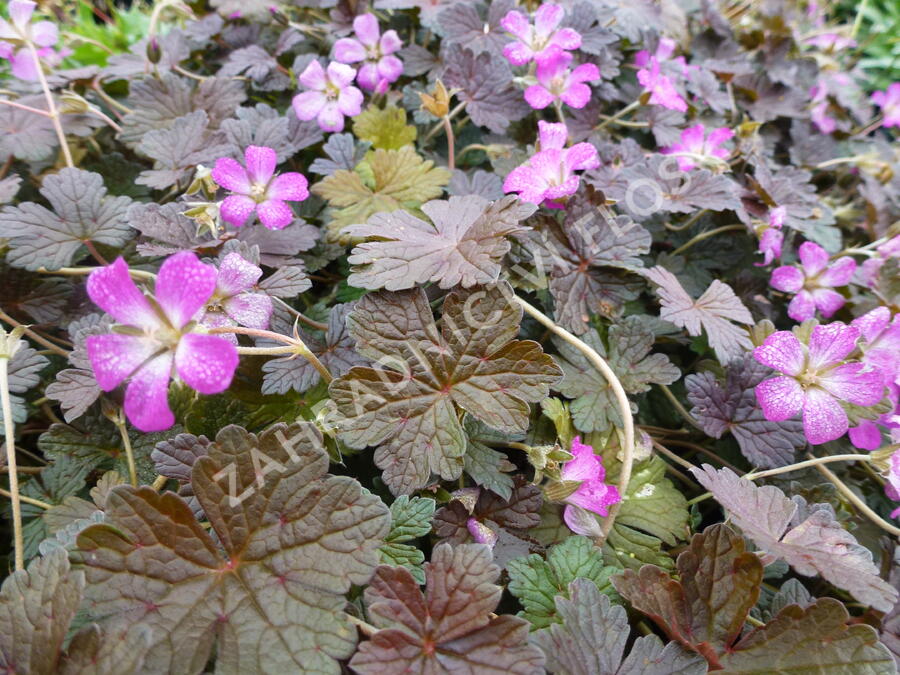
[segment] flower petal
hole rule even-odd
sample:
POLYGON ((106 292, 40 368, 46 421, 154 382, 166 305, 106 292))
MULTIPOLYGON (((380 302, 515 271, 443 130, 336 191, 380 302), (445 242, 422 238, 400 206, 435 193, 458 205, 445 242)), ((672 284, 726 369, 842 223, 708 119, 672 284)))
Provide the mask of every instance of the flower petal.
POLYGON ((213 294, 216 284, 217 272, 214 266, 202 263, 192 251, 182 251, 167 258, 161 266, 156 279, 155 292, 156 300, 175 328, 180 329, 191 319, 213 294))
POLYGON ((808 290, 801 290, 791 301, 788 306, 787 311, 788 316, 796 321, 804 321, 814 317, 816 309, 814 296, 808 290))
POLYGON ((538 204, 543 200, 543 195, 547 185, 541 176, 529 165, 522 165, 512 170, 507 176, 503 185, 503 189, 504 193, 515 192, 519 192, 522 201, 538 204))
POLYGON ((798 248, 798 256, 801 262, 806 276, 809 277, 814 276, 824 270, 829 260, 829 256, 826 250, 813 242, 805 242, 798 248))
POLYGON ((828 372, 819 379, 820 386, 831 394, 838 398, 860 406, 873 406, 880 402, 885 392, 883 373, 868 367, 861 363, 852 363, 839 366, 828 372))
POLYGON ((846 286, 850 281, 854 274, 857 266, 855 260, 849 257, 842 257, 833 262, 819 277, 819 282, 823 285, 834 287, 846 286))
POLYGON ((308 89, 320 91, 324 91, 327 83, 324 69, 319 61, 314 59, 307 66, 298 78, 298 81, 308 89))
POLYGON ((317 118, 318 124, 323 131, 332 132, 339 132, 343 130, 344 126, 344 117, 340 110, 336 102, 332 101, 327 103, 320 112, 317 118))
POLYGON ((331 83, 341 89, 351 84, 356 75, 355 69, 348 65, 332 61, 327 68, 327 76, 331 83))
POLYGON ((270 296, 260 293, 244 293, 234 296, 225 301, 224 308, 228 315, 240 324, 251 328, 268 329, 273 310, 273 302, 270 296))
POLYGON ((534 57, 534 52, 525 44, 519 41, 515 41, 506 44, 503 48, 503 55, 512 65, 519 66, 525 65, 531 61, 534 57))
POLYGON ((855 349, 859 334, 858 329, 840 322, 833 322, 826 325, 818 325, 814 327, 810 335, 809 348, 810 366, 816 370, 821 370, 825 367, 841 362, 855 349))
POLYGON ((251 145, 246 148, 245 153, 245 162, 248 176, 251 182, 258 185, 266 185, 272 177, 277 163, 277 155, 274 149, 268 147, 251 145))
POLYGON ((227 222, 237 227, 243 226, 247 220, 254 212, 257 206, 256 202, 250 198, 244 195, 231 195, 223 200, 220 206, 220 216, 227 222))
POLYGON ((309 196, 307 179, 301 174, 296 172, 288 172, 278 175, 270 184, 266 193, 268 198, 289 201, 303 201, 309 196))
POLYGON ((824 318, 829 318, 844 306, 846 299, 839 293, 830 289, 819 288, 812 291, 811 294, 817 310, 821 313, 824 318))
POLYGON ((403 74, 403 62, 398 58, 394 56, 384 56, 377 62, 377 70, 379 77, 393 83, 403 74))
POLYGON ((571 170, 587 170, 597 168, 600 164, 598 152, 592 144, 584 142, 574 145, 565 151, 565 164, 571 170))
POLYGON ((597 81, 600 77, 600 72, 598 67, 592 63, 584 63, 573 69, 571 74, 569 77, 569 81, 575 83, 597 81))
POLYGON ((846 413, 835 398, 826 391, 814 387, 807 390, 803 410, 803 426, 806 437, 810 444, 817 445, 834 440, 844 435, 848 429, 848 419, 846 413))
POLYGON ((130 277, 128 265, 120 256, 111 264, 95 270, 88 276, 87 291, 91 300, 120 323, 150 330, 158 328, 161 324, 160 318, 147 299, 130 277))
POLYGON ((545 3, 538 8, 534 15, 535 29, 538 35, 542 37, 547 37, 558 27, 564 16, 564 10, 561 6, 554 3, 545 3))
POLYGON ((543 86, 539 84, 528 86, 523 94, 526 101, 533 109, 540 110, 545 108, 552 104, 556 97, 543 86))
POLYGON ((217 294, 221 297, 230 297, 248 290, 259 280, 263 272, 261 268, 248 261, 237 252, 231 252, 224 257, 219 267, 216 288, 217 294))
POLYGON ((770 285, 777 290, 789 293, 797 293, 802 289, 805 278, 803 272, 795 266, 782 266, 773 270, 770 281, 770 285))
POLYGON ((369 91, 374 91, 377 87, 380 79, 376 63, 367 62, 359 68, 356 80, 358 85, 364 90, 369 91))
POLYGON ((891 311, 886 307, 880 306, 853 320, 850 324, 859 329, 862 336, 866 342, 871 342, 877 338, 880 334, 888 325, 891 319, 891 311))
POLYGON ((577 534, 592 537, 602 536, 602 530, 594 514, 579 507, 574 505, 567 505, 564 511, 563 517, 566 524, 573 533, 577 534))
POLYGON ((805 352, 797 337, 791 331, 778 331, 768 336, 762 344, 754 350, 753 357, 760 363, 788 375, 799 375, 805 364, 805 352))
POLYGON ((150 361, 133 376, 126 390, 124 405, 125 414, 131 423, 139 430, 146 433, 168 429, 174 424, 175 418, 168 404, 167 397, 173 359, 171 352, 166 352, 150 361))
POLYGON ((564 148, 568 138, 568 130, 565 124, 559 123, 551 123, 543 120, 538 120, 538 136, 541 150, 554 149, 560 149, 564 148))
POLYGON ((570 451, 573 455, 573 459, 565 463, 562 468, 560 474, 563 480, 582 481, 604 478, 605 474, 601 458, 595 454, 592 446, 582 443, 580 437, 575 437, 572 441, 570 451))
POLYGON ((359 39, 364 45, 371 46, 377 45, 380 35, 380 30, 377 18, 371 13, 357 15, 353 22, 353 27, 356 34, 359 39))
POLYGON ((211 174, 214 181, 220 186, 230 191, 245 195, 250 193, 251 189, 250 180, 246 170, 239 162, 232 158, 218 158, 216 162, 211 174))
POLYGON ((293 212, 289 205, 283 201, 275 199, 269 199, 258 205, 257 212, 260 222, 267 228, 271 230, 279 230, 284 228, 291 224, 295 217, 293 212))
POLYGON ((554 34, 547 46, 555 46, 565 50, 576 50, 582 45, 582 36, 575 29, 569 28, 561 28, 554 34))
POLYGON ((858 426, 849 429, 848 435, 853 445, 858 448, 871 451, 879 448, 882 441, 882 435, 879 427, 873 420, 862 420, 858 426))
POLYGON ((236 346, 218 336, 190 333, 181 338, 175 356, 175 365, 179 376, 188 386, 202 394, 215 394, 226 390, 230 385, 239 360, 236 346))
POLYGON ((799 383, 792 377, 782 376, 764 380, 756 386, 755 393, 764 415, 767 420, 775 422, 784 421, 793 417, 800 411, 804 403, 804 392, 799 383))
POLYGON ((8 5, 9 16, 13 23, 19 30, 24 32, 27 25, 30 21, 37 4, 29 0, 11 0, 8 5))
POLYGON ((381 37, 379 41, 379 47, 381 54, 387 56, 401 49, 403 44, 396 30, 387 30, 381 37))
POLYGON ((499 21, 502 28, 516 37, 525 42, 529 42, 531 25, 527 16, 519 11, 511 10, 499 21))
MULTIPOLYGON (((351 86, 347 86, 341 92, 337 101, 337 108, 342 115, 350 117, 358 115, 361 111, 363 100, 364 98, 362 93, 358 88, 351 86)), ((342 119, 341 124, 344 124, 342 119)))
POLYGON ((56 44, 59 38, 58 29, 55 23, 49 21, 39 21, 31 26, 31 36, 34 43, 41 47, 50 47, 56 44))
POLYGON ((601 481, 585 481, 580 487, 565 500, 569 504, 577 506, 602 516, 607 516, 609 506, 622 500, 616 487, 606 484, 601 481))
POLYGON ((154 354, 158 347, 157 343, 150 338, 142 336, 117 334, 89 335, 85 342, 87 352, 97 383, 102 390, 107 392, 114 389, 143 363, 154 354))
POLYGON ((309 121, 316 118, 327 103, 327 98, 324 93, 317 91, 307 91, 296 95, 292 100, 292 106, 298 119, 305 121, 309 121))
POLYGON ((580 109, 587 105, 591 97, 591 90, 589 86, 584 83, 573 83, 560 94, 560 99, 569 106, 575 109, 580 109))
POLYGON ((334 46, 334 58, 339 62, 348 64, 366 60, 366 52, 365 48, 358 40, 351 38, 342 38, 337 41, 334 46))

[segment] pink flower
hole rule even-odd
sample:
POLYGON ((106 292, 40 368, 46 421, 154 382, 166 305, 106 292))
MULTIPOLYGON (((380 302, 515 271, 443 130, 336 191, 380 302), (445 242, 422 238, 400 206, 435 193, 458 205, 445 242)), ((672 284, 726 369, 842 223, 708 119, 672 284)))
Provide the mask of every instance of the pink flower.
MULTIPOLYGON (((895 501, 900 501, 900 450, 896 450, 891 456, 889 460, 889 467, 887 475, 887 483, 885 486, 885 492, 888 497, 895 501)), ((900 508, 898 508, 891 513, 891 518, 900 518, 900 508)))
POLYGON ((245 152, 246 169, 237 161, 231 158, 221 158, 217 160, 211 174, 217 184, 233 193, 224 199, 220 207, 221 216, 227 222, 240 228, 255 211, 264 226, 272 230, 282 229, 294 221, 294 213, 286 201, 303 201, 308 197, 307 180, 303 175, 295 172, 284 173, 273 177, 277 161, 276 151, 268 147, 248 146, 245 152))
POLYGON ((563 51, 557 47, 547 49, 537 60, 536 75, 538 83, 527 88, 523 95, 533 109, 544 109, 558 99, 576 109, 582 108, 590 101, 591 89, 585 82, 599 80, 600 72, 596 65, 589 63, 580 65, 572 70, 568 68, 573 58, 571 53, 563 51))
POLYGON ((308 121, 316 118, 322 131, 339 132, 344 129, 344 116, 352 117, 360 113, 363 101, 362 91, 352 85, 355 75, 355 70, 349 66, 338 62, 331 62, 325 71, 317 60, 313 60, 299 77, 300 83, 310 90, 296 95, 291 103, 299 120, 308 121))
POLYGON ((807 38, 804 43, 817 47, 827 52, 836 52, 857 46, 855 40, 840 35, 832 32, 819 35, 807 38))
POLYGON ((900 384, 900 339, 900 314, 892 316, 889 308, 881 306, 872 310, 852 321, 851 325, 858 329, 863 339, 861 346, 863 353, 862 362, 879 371, 883 376, 885 385, 894 384, 900 384))
POLYGON ((880 270, 884 264, 888 259, 900 257, 900 236, 899 234, 876 248, 876 256, 868 259, 861 264, 860 275, 863 283, 871 287, 876 284, 880 270))
POLYGON ((820 246, 812 242, 805 242, 800 247, 798 253, 803 268, 792 266, 782 266, 775 269, 771 275, 770 285, 780 291, 796 294, 789 304, 787 313, 793 320, 802 321, 812 318, 818 309, 825 318, 830 317, 845 304, 845 298, 831 288, 848 285, 856 269, 855 260, 845 256, 829 264, 829 254, 820 246))
POLYGON ((10 21, 0 18, 0 57, 10 60, 12 74, 21 80, 34 81, 38 79, 37 67, 30 49, 27 45, 15 51, 14 43, 24 42, 34 44, 39 57, 52 67, 57 65, 72 51, 64 50, 58 52, 52 47, 58 42, 58 30, 55 24, 49 21, 41 21, 31 24, 31 19, 37 4, 28 0, 11 0, 8 5, 10 21), (9 40, 14 42, 3 42, 9 40))
POLYGON ((131 280, 127 263, 120 257, 112 264, 92 272, 88 278, 87 291, 92 301, 122 325, 122 329, 113 333, 87 337, 86 347, 98 385, 105 391, 112 391, 129 377, 124 400, 125 414, 135 427, 144 432, 160 431, 172 426, 175 418, 167 402, 168 385, 174 371, 185 384, 202 394, 220 393, 229 387, 238 362, 236 347, 223 337, 194 332, 196 324, 191 320, 215 291, 216 269, 200 262, 193 252, 185 251, 170 256, 162 265, 156 279, 154 300, 148 299, 131 280))
POLYGON ((871 96, 872 102, 881 107, 884 118, 882 123, 886 127, 900 127, 900 82, 894 82, 884 91, 876 91, 871 96))
MULTIPOLYGON (((637 75, 638 81, 651 94, 649 103, 661 105, 667 108, 682 112, 687 111, 687 103, 680 95, 669 77, 661 73, 660 61, 667 60, 675 50, 676 44, 672 39, 662 38, 655 54, 651 56, 645 49, 636 54, 636 63, 640 68, 637 75)), ((682 56, 675 60, 681 64, 683 75, 687 75, 690 68, 686 64, 682 56)))
POLYGON ((336 42, 334 48, 334 57, 339 62, 345 64, 364 62, 356 76, 357 83, 365 90, 380 93, 386 92, 389 85, 397 80, 403 72, 403 64, 398 57, 391 55, 402 47, 402 42, 395 30, 388 30, 382 36, 377 19, 372 13, 358 15, 352 22, 357 39, 343 38, 336 42))
POLYGON ((782 206, 772 208, 769 212, 769 222, 768 227, 763 226, 764 228, 759 235, 759 252, 764 255, 764 260, 754 264, 757 266, 765 266, 770 264, 773 260, 781 257, 784 236, 781 231, 786 214, 786 208, 782 206))
MULTIPOLYGON (((586 514, 582 511, 588 511, 601 516, 607 516, 609 506, 621 501, 621 497, 616 487, 605 483, 605 470, 602 463, 602 458, 595 454, 592 446, 581 443, 579 436, 572 440, 571 452, 574 458, 564 464, 560 473, 562 481, 581 481, 580 486, 564 500, 567 504, 564 513, 564 519, 568 527, 575 533, 585 535, 594 534, 593 529, 585 524, 586 514)), ((594 519, 589 517, 588 523, 594 519)))
POLYGON ((572 28, 559 28, 565 12, 561 6, 551 3, 541 4, 534 15, 534 26, 530 23, 528 17, 520 12, 513 10, 509 11, 500 22, 501 26, 519 40, 507 44, 502 52, 511 64, 519 66, 524 65, 543 56, 547 50, 554 48, 565 50, 574 50, 581 46, 582 36, 572 28))
POLYGON ((485 524, 471 516, 467 521, 467 528, 475 542, 481 544, 485 544, 493 548, 497 541, 498 537, 497 533, 485 524))
POLYGON ((715 157, 723 159, 729 156, 730 151, 720 146, 735 135, 732 129, 726 128, 711 129, 707 134, 704 124, 700 123, 682 131, 680 142, 663 149, 662 154, 675 154, 679 167, 683 171, 689 171, 697 167, 697 162, 701 161, 703 157, 715 157))
POLYGON ((579 178, 573 171, 599 167, 599 158, 596 148, 588 142, 579 143, 565 149, 568 131, 563 123, 549 123, 542 120, 538 122, 540 150, 531 157, 528 162, 514 169, 508 175, 503 185, 504 192, 518 192, 521 200, 537 204, 543 203, 549 207, 559 207, 557 201, 576 192, 579 184, 579 178))
POLYGON ((849 424, 847 415, 840 401, 862 406, 876 405, 884 395, 883 379, 879 373, 863 363, 845 363, 845 359, 854 351, 860 332, 858 328, 839 322, 817 326, 812 329, 808 345, 803 345, 791 331, 774 332, 753 352, 757 361, 778 371, 784 375, 763 380, 754 390, 767 421, 783 421, 791 418, 801 411, 806 438, 812 445, 821 444, 838 438, 847 432, 849 424))
MULTIPOLYGON (((263 329, 268 328, 273 310, 272 297, 263 293, 256 293, 251 290, 262 275, 262 269, 246 260, 239 253, 231 252, 225 256, 220 265, 213 294, 207 301, 198 318, 199 323, 211 327, 233 326, 240 325, 252 328, 263 329)), ((222 336, 237 345, 237 338, 232 332, 222 336)))

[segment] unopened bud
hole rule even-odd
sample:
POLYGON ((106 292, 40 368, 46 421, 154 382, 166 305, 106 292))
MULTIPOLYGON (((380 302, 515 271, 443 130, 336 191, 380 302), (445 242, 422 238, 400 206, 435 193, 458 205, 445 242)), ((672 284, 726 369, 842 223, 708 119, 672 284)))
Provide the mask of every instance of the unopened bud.
POLYGON ((90 103, 81 96, 72 91, 65 91, 61 96, 61 101, 60 112, 64 114, 84 114, 89 112, 91 108, 90 103))
POLYGON ((281 25, 285 27, 289 27, 290 23, 289 19, 280 11, 278 7, 274 6, 270 6, 269 11, 275 21, 281 25))
POLYGON ((567 498, 577 491, 582 484, 582 481, 563 480, 551 483, 544 487, 544 493, 547 500, 553 502, 562 502, 567 498))
POLYGON ((157 39, 154 37, 148 41, 146 49, 146 55, 148 60, 155 65, 160 62, 162 55, 161 48, 157 39))

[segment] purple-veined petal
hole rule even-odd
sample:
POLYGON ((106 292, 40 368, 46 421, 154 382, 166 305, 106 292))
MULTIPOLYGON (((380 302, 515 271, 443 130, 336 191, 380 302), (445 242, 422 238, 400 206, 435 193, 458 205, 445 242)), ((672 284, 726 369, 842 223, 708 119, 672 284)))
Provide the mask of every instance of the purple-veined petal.
POLYGON ((119 323, 151 330, 158 328, 161 324, 160 318, 147 299, 131 279, 128 266, 122 257, 118 257, 112 264, 96 269, 88 276, 87 291, 91 300, 119 323))
POLYGON ((607 516, 609 506, 622 500, 615 486, 607 485, 599 480, 597 481, 586 481, 564 501, 568 503, 585 509, 602 516, 607 516))
POLYGON ((861 363, 851 363, 836 367, 820 377, 819 382, 820 386, 831 394, 838 398, 860 406, 873 406, 880 402, 884 396, 885 390, 883 373, 870 368, 861 363))
POLYGON ((88 335, 85 343, 87 352, 98 386, 104 391, 111 391, 129 376, 157 350, 158 345, 151 337, 119 334, 88 335))
POLYGON ((587 170, 597 168, 600 164, 598 152, 592 144, 584 142, 574 145, 565 151, 565 163, 570 170, 587 170))
POLYGON ((269 198, 273 199, 291 201, 303 201, 309 196, 307 179, 301 174, 296 172, 288 172, 278 175, 269 185, 266 194, 269 198))
POLYGON ((367 62, 360 67, 357 75, 356 82, 364 91, 373 91, 378 87, 379 78, 378 69, 376 64, 372 62, 367 62))
POLYGON ((538 120, 538 136, 541 150, 556 149, 563 149, 568 139, 568 130, 565 124, 559 123, 551 123, 543 120, 538 120))
POLYGON ((810 444, 817 445, 837 439, 844 435, 848 429, 848 419, 846 413, 835 398, 826 391, 814 387, 807 390, 803 408, 803 426, 806 437, 810 444))
POLYGON ((353 26, 355 33, 359 39, 364 45, 371 46, 377 45, 380 35, 380 30, 377 18, 372 13, 367 13, 356 16, 353 22, 353 26))
POLYGON ((887 327, 891 319, 891 311, 886 307, 880 306, 851 321, 851 325, 859 329, 861 335, 865 341, 870 343, 877 338, 882 331, 887 327))
POLYGON ((224 303, 224 308, 227 314, 238 323, 250 328, 264 329, 268 328, 273 310, 273 303, 270 296, 260 293, 243 293, 227 299, 224 303))
POLYGON ((227 222, 237 227, 243 226, 247 220, 256 210, 257 204, 253 199, 243 195, 231 195, 223 200, 220 206, 220 216, 227 222))
POLYGON ((773 270, 770 281, 770 285, 777 290, 789 293, 797 293, 802 289, 805 278, 803 272, 795 266, 782 266, 773 270))
POLYGON ((340 92, 337 102, 337 108, 340 113, 345 116, 352 117, 360 114, 364 98, 362 93, 358 88, 351 86, 347 86, 340 92))
POLYGON ((814 296, 810 292, 804 289, 799 292, 791 301, 788 306, 787 311, 788 316, 796 321, 801 322, 814 317, 816 309, 814 296))
POLYGON ((524 93, 524 97, 526 101, 533 109, 540 110, 545 108, 552 104, 556 97, 541 84, 536 84, 527 87, 524 93))
POLYGON ((157 301, 174 327, 180 329, 202 308, 212 295, 216 287, 217 270, 211 265, 201 263, 195 254, 189 251, 182 251, 168 257, 161 266, 157 276, 154 294, 157 301))
POLYGON ((547 184, 539 174, 529 165, 522 165, 512 170, 507 176, 503 185, 503 190, 505 193, 514 192, 520 192, 520 200, 536 204, 540 204, 544 197, 543 194, 547 184))
POLYGON ((538 35, 544 38, 548 36, 558 27, 564 16, 564 10, 561 6, 554 3, 544 3, 536 11, 534 15, 535 30, 538 35))
POLYGON ((602 536, 602 530, 595 516, 590 512, 577 506, 569 504, 565 507, 563 517, 566 524, 573 533, 577 534, 592 537, 602 536))
POLYGON ((324 91, 327 83, 325 71, 317 60, 312 60, 298 78, 299 82, 309 89, 319 91, 324 91))
POLYGON ((762 344, 753 351, 754 359, 760 363, 788 375, 799 375, 804 368, 806 357, 805 350, 795 335, 789 331, 779 331, 768 336, 762 344))
POLYGON ((309 121, 316 118, 328 102, 326 95, 319 91, 308 91, 297 94, 292 100, 292 106, 298 119, 305 121, 309 121))
POLYGON ((275 199, 268 199, 257 206, 257 214, 260 221, 265 227, 271 230, 279 230, 284 228, 291 224, 295 217, 293 212, 289 205, 283 201, 275 199))
POLYGON ((219 336, 190 333, 181 338, 175 356, 175 365, 179 376, 188 386, 202 394, 214 394, 222 392, 230 386, 239 358, 236 348, 233 344, 219 336))
POLYGON ((544 192, 544 198, 548 200, 556 200, 576 193, 579 185, 579 177, 575 175, 571 175, 558 185, 551 185, 546 188, 544 192))
POLYGON ((51 47, 56 44, 59 38, 58 29, 54 23, 49 21, 39 21, 31 26, 31 37, 34 43, 40 47, 51 47))
POLYGON ((383 34, 379 40, 379 48, 382 55, 387 56, 401 49, 403 44, 396 30, 388 30, 383 34))
POLYGON ((218 158, 216 162, 211 174, 214 181, 220 186, 230 191, 240 194, 249 194, 251 190, 250 180, 246 170, 239 162, 232 158, 218 158))
POLYGON ((828 288, 820 288, 810 291, 816 308, 824 318, 829 318, 844 306, 846 300, 840 293, 828 288))
POLYGON ((502 28, 524 42, 530 42, 530 36, 531 26, 527 16, 520 12, 515 10, 511 10, 501 19, 500 24, 502 28))
POLYGON ((519 41, 515 41, 507 44, 503 47, 503 54, 512 65, 519 66, 525 65, 531 61, 534 57, 534 53, 529 46, 519 41))
POLYGON ((708 134, 707 143, 712 149, 722 144, 734 136, 734 132, 731 128, 723 127, 721 128, 714 129, 708 134))
POLYGON ((247 170, 247 174, 251 182, 258 185, 266 185, 272 177, 277 164, 277 153, 270 147, 250 145, 245 149, 245 162, 247 170))
POLYGON ((813 328, 810 335, 809 348, 810 366, 815 370, 821 370, 825 367, 841 362, 852 352, 856 345, 859 335, 858 329, 840 322, 834 322, 827 325, 818 325, 813 328))
POLYGON ((844 286, 848 284, 856 271, 857 266, 855 260, 849 257, 842 257, 835 261, 825 269, 819 277, 819 282, 823 285, 834 287, 844 286))
POLYGON ((781 376, 764 380, 756 386, 755 393, 764 415, 767 420, 777 422, 784 421, 793 417, 799 412, 803 406, 805 397, 803 389, 793 377, 781 376))
POLYGON ((873 420, 862 420, 858 426, 849 429, 848 434, 852 444, 858 448, 871 451, 879 448, 882 442, 882 435, 879 427, 873 420))
POLYGON ((334 46, 334 58, 339 62, 348 64, 358 62, 366 59, 366 52, 365 48, 358 40, 351 38, 342 38, 337 41, 334 46))
POLYGON ((580 109, 587 105, 591 97, 591 88, 586 84, 574 82, 560 94, 560 99, 569 106, 575 109, 580 109))
POLYGON ((261 268, 248 261, 237 252, 231 252, 224 257, 219 267, 216 285, 216 291, 220 297, 229 297, 248 290, 256 284, 263 272, 261 268))
POLYGON ((124 404, 125 414, 134 427, 141 431, 148 433, 168 429, 174 424, 175 418, 168 404, 167 395, 173 360, 173 356, 169 351, 154 358, 135 373, 126 389, 124 404))
POLYGON ((536 59, 536 76, 539 82, 549 87, 553 82, 555 78, 562 76, 566 71, 573 58, 572 54, 556 48, 544 51, 544 53, 536 59))
POLYGON ((802 264, 804 272, 807 277, 815 276, 824 270, 829 260, 829 254, 820 246, 812 242, 805 242, 798 248, 798 256, 802 264))

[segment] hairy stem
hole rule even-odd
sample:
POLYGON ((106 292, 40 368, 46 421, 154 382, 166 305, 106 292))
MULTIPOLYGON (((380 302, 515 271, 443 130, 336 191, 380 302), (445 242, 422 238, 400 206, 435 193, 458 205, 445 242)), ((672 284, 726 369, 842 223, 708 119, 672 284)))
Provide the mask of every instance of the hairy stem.
POLYGON ((444 128, 445 120, 451 120, 454 118, 465 108, 466 102, 462 101, 450 111, 446 117, 442 119, 435 125, 432 128, 423 139, 423 142, 426 142, 436 135, 440 130, 444 128))
MULTIPOLYGON (((625 496, 630 480, 634 458, 635 432, 634 423, 627 395, 619 379, 603 358, 591 347, 571 333, 558 325, 551 319, 522 298, 515 295, 515 299, 524 310, 528 314, 556 335, 580 351, 607 381, 614 394, 623 422, 624 440, 623 455, 618 487, 620 495, 625 496)), ((602 535, 596 540, 598 545, 602 544, 614 525, 615 519, 621 507, 621 501, 609 507, 609 514, 604 520, 602 526, 602 535)))
POLYGON ((127 430, 126 423, 124 417, 120 411, 115 420, 115 424, 119 431, 125 451, 130 483, 134 488, 138 487, 138 480, 136 470, 136 466, 131 442, 127 430))
POLYGON ((29 39, 26 43, 35 65, 37 72, 39 81, 47 103, 49 116, 57 136, 67 167, 72 168, 74 164, 70 150, 62 127, 58 110, 44 73, 41 61, 35 45, 29 39))
POLYGON ((12 514, 14 537, 14 551, 15 567, 18 571, 24 569, 24 545, 21 506, 15 450, 15 444, 14 427, 8 377, 8 366, 11 355, 0 355, 0 403, 2 403, 2 409, 4 425, 4 433, 10 490, 9 495, 12 505, 12 514))
POLYGON ((238 353, 246 355, 259 355, 263 356, 272 355, 297 354, 301 356, 311 363, 326 383, 330 383, 334 378, 329 371, 299 337, 291 337, 270 331, 236 326, 212 328, 208 332, 213 335, 233 333, 246 335, 285 343, 287 347, 261 348, 238 347, 238 353))
POLYGON ((349 620, 349 621, 359 628, 360 630, 365 636, 370 637, 379 631, 376 627, 361 619, 350 614, 345 615, 349 620))
POLYGON ((274 297, 272 299, 283 307, 296 318, 303 323, 317 330, 323 331, 327 331, 329 324, 316 321, 306 316, 297 310, 280 298, 274 297))

